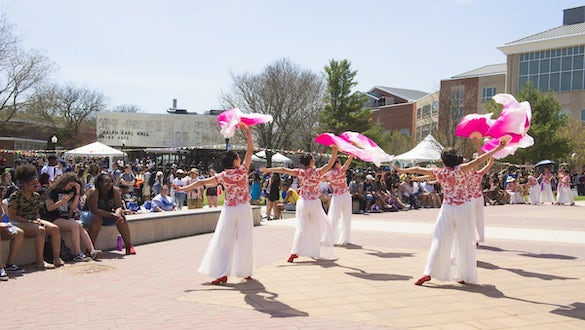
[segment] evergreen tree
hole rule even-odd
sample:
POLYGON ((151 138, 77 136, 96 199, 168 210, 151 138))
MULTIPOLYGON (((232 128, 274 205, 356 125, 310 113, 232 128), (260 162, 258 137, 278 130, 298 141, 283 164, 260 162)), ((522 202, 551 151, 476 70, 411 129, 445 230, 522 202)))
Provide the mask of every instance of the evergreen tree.
POLYGON ((351 89, 357 85, 357 81, 353 81, 358 71, 351 71, 351 63, 345 59, 340 61, 330 60, 329 65, 324 68, 327 75, 327 89, 324 98, 324 105, 320 115, 320 123, 322 130, 338 134, 345 131, 350 131, 363 132, 368 129, 372 109, 366 108, 367 98, 365 94, 358 91, 351 93, 351 89))

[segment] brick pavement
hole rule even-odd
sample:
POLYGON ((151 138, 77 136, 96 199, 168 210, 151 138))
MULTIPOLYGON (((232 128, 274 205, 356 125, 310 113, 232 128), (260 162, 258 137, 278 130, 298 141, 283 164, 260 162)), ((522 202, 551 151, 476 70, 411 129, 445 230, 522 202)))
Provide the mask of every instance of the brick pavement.
POLYGON ((293 265, 285 262, 290 250, 294 228, 284 220, 266 222, 254 229, 256 268, 253 282, 231 277, 225 286, 206 285, 209 279, 195 272, 212 234, 207 234, 138 246, 136 256, 124 256, 116 251, 107 252, 103 261, 68 265, 63 268, 36 272, 29 267, 26 274, 0 283, 0 292, 3 299, 2 328, 48 329, 52 328, 125 329, 183 328, 294 329, 379 329, 581 329, 585 327, 585 204, 573 207, 509 205, 486 208, 487 241, 478 251, 478 269, 480 284, 472 285, 432 281, 424 287, 413 286, 413 282, 421 275, 430 242, 430 231, 395 232, 391 228, 398 223, 429 228, 434 221, 438 209, 424 209, 404 212, 354 216, 353 246, 336 248, 339 259, 335 261, 315 261, 301 256, 293 265), (562 235, 555 240, 554 231, 571 232, 583 238, 582 242, 566 242, 562 235), (552 241, 536 234, 537 229, 553 235, 552 241), (516 238, 500 237, 506 232, 516 238))

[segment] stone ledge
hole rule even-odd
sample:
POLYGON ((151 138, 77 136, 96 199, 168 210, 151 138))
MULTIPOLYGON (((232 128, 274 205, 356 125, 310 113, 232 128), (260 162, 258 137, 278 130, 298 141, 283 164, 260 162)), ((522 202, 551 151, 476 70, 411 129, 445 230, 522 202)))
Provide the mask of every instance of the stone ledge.
MULTIPOLYGON (((133 245, 137 245, 144 244, 200 234, 212 233, 215 229, 221 208, 212 209, 206 208, 204 209, 182 210, 177 211, 128 215, 127 218, 129 224, 133 245)), ((95 245, 97 249, 108 250, 116 249, 118 232, 115 226, 102 227, 95 245)), ((34 238, 26 238, 17 256, 16 261, 17 265, 27 265, 35 262, 35 257, 34 238)), ((255 227, 260 225, 261 218, 260 207, 254 205, 252 208, 255 227)), ((9 251, 9 241, 2 241, 2 258, 4 264, 9 251)), ((62 236, 68 247, 72 246, 69 232, 62 232, 62 236)))

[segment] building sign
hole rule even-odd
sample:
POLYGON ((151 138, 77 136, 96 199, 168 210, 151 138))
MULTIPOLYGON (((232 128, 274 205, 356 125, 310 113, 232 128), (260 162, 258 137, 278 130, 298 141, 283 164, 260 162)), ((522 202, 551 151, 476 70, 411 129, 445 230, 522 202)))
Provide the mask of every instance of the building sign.
MULTIPOLYGON (((124 146, 128 148, 137 147, 153 148, 192 147, 200 147, 225 144, 225 140, 220 133, 220 129, 215 115, 196 115, 162 114, 99 112, 97 116, 96 133, 98 141, 110 146, 124 146)), ((237 133, 231 143, 245 143, 245 139, 241 133, 237 133)))

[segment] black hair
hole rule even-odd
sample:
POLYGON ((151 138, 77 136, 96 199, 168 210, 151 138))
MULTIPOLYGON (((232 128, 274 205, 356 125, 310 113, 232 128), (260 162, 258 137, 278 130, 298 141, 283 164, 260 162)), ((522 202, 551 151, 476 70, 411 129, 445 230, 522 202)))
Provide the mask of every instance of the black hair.
POLYGON ((443 150, 441 154, 441 158, 443 162, 446 167, 454 167, 461 164, 463 161, 463 157, 460 155, 458 153, 454 148, 447 148, 443 150))
POLYGON ((10 185, 6 190, 5 195, 3 197, 4 199, 9 198, 12 193, 19 189, 16 185, 10 185))
POLYGON ((223 169, 230 169, 234 168, 233 164, 234 160, 238 158, 239 157, 238 153, 232 150, 228 150, 230 151, 227 151, 222 160, 222 163, 223 169))
POLYGON ((304 153, 300 158, 299 160, 300 164, 306 167, 307 167, 310 165, 310 161, 314 158, 308 153, 304 153))
POLYGON ((34 166, 29 164, 24 164, 26 165, 21 165, 15 168, 15 177, 16 179, 20 184, 28 182, 32 180, 37 177, 37 170, 34 166))

